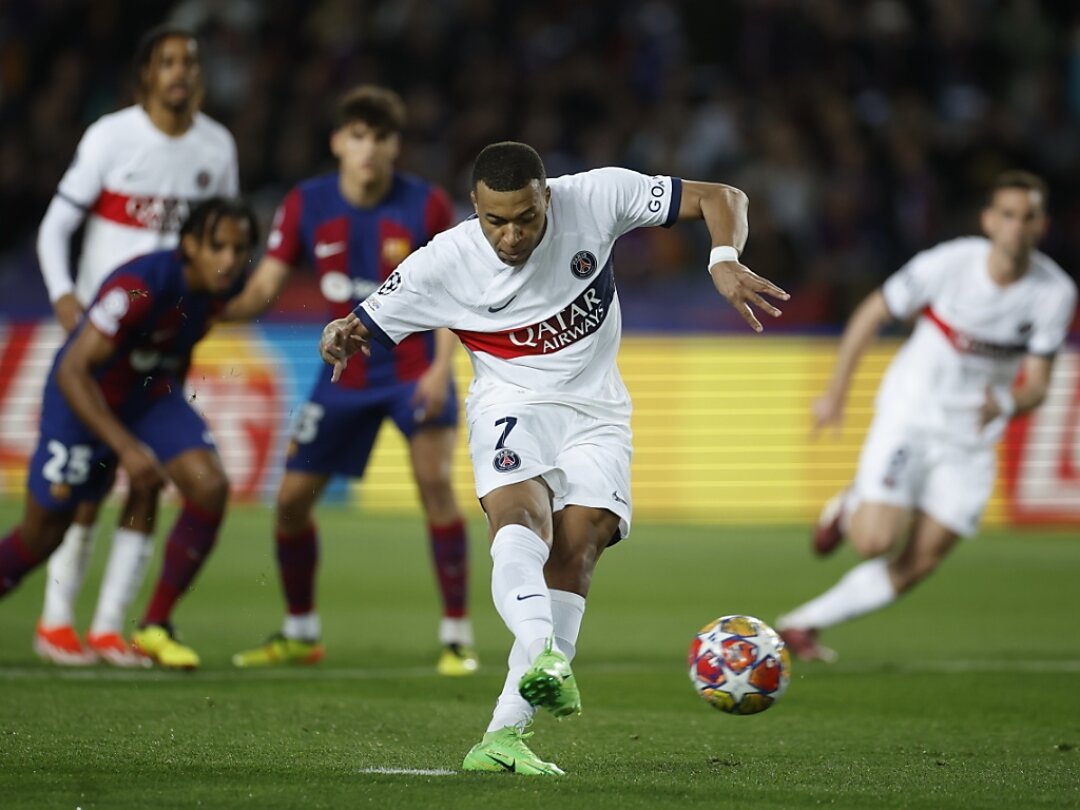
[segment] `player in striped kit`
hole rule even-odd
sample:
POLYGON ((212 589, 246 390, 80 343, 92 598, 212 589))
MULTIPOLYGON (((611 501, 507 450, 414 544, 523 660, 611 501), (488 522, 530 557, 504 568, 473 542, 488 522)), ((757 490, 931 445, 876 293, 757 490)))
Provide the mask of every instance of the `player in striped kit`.
POLYGON ((614 245, 619 236, 637 227, 668 226, 679 220, 704 220, 714 243, 708 266, 716 288, 757 332, 762 329, 750 305, 777 316, 781 313, 762 296, 789 297, 737 261, 748 232, 746 195, 728 186, 606 168, 548 180, 540 156, 525 144, 506 142, 485 147, 473 165, 472 197, 477 216, 455 226, 415 253, 350 315, 327 324, 321 344, 323 358, 335 365, 334 378, 348 369, 349 358, 375 342, 392 347, 416 331, 440 327, 452 328, 468 351, 475 372, 466 403, 476 492, 489 520, 492 562, 491 590, 495 607, 514 637, 506 679, 485 735, 465 756, 463 770, 558 776, 564 771, 531 751, 525 730, 538 706, 561 718, 580 713, 582 701, 571 665, 596 564, 605 549, 629 535, 631 519, 630 460, 630 400, 616 363, 622 324, 614 274, 614 245))
POLYGON ((859 306, 844 332, 832 381, 813 409, 817 427, 841 423, 846 395, 859 358, 880 329, 891 320, 917 318, 915 329, 886 372, 877 395, 874 420, 862 450, 854 484, 827 503, 814 534, 814 550, 821 555, 831 553, 845 537, 864 559, 826 592, 780 617, 775 625, 793 653, 806 660, 833 660, 836 654, 817 640, 820 631, 892 604, 936 569, 961 538, 975 535, 996 478, 996 448, 1010 419, 1039 407, 1047 394, 1055 355, 1063 345, 1076 310, 1077 288, 1061 267, 1035 247, 1048 228, 1045 182, 1030 173, 1010 170, 995 179, 981 222, 986 236, 955 239, 918 254, 859 306))
POLYGON ((133 642, 143 658, 169 668, 194 669, 200 665, 198 653, 175 638, 170 618, 176 603, 187 591, 215 545, 230 488, 208 428, 185 396, 184 381, 194 348, 220 316, 230 297, 237 294, 256 239, 256 222, 249 205, 240 201, 215 197, 197 204, 181 227, 179 249, 152 252, 124 264, 104 280, 90 309, 56 356, 45 384, 38 446, 29 463, 26 505, 22 521, 0 541, 0 597, 14 589, 61 541, 80 503, 97 502, 108 493, 117 464, 125 468, 133 492, 152 502, 166 481, 174 483, 183 503, 167 540, 162 571, 133 642))
MULTIPOLYGON (((135 105, 102 117, 86 131, 41 224, 37 245, 40 265, 57 318, 65 330, 71 333, 105 277, 132 257, 178 245, 178 231, 192 203, 216 195, 234 196, 239 190, 235 141, 223 126, 199 112, 203 91, 197 42, 189 31, 163 26, 145 34, 134 58, 135 105), (71 237, 85 220, 85 233, 73 283, 69 257, 71 237)), ((121 516, 85 647, 74 628, 74 607, 87 570, 96 526, 98 503, 81 504, 63 542, 49 560, 44 609, 36 629, 34 648, 42 657, 59 664, 82 665, 99 659, 118 666, 140 666, 145 660, 133 654, 123 635, 124 613, 140 587, 152 549, 152 534, 157 498, 132 491, 121 516)))
MULTIPOLYGON (((413 471, 426 519, 444 609, 438 635, 443 648, 436 670, 443 675, 469 675, 477 669, 471 624, 466 614, 466 529, 449 481, 458 417, 457 399, 451 376, 451 354, 457 341, 447 330, 414 334, 392 349, 379 349, 363 362, 351 365, 339 385, 331 385, 328 372, 319 378, 295 425, 277 501, 276 552, 287 608, 282 630, 263 645, 233 656, 239 667, 318 662, 323 654, 320 620, 315 605, 315 576, 320 544, 312 511, 332 475, 362 477, 381 423, 389 417, 408 440, 413 471)), ((363 85, 343 96, 330 146, 339 163, 339 171, 303 182, 288 194, 277 213, 266 254, 242 295, 229 306, 227 317, 249 319, 265 311, 278 296, 292 268, 304 263, 315 271, 331 317, 343 316, 381 284, 405 257, 451 224, 451 201, 442 189, 394 169, 405 119, 405 107, 395 92, 363 85)))

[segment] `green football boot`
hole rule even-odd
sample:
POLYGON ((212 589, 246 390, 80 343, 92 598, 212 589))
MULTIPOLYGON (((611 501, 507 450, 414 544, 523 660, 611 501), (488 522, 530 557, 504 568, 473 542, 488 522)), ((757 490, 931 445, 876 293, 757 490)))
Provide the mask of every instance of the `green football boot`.
POLYGON ((531 705, 545 708, 557 717, 564 717, 581 713, 581 699, 576 680, 566 656, 553 648, 553 639, 549 638, 543 652, 537 657, 532 666, 522 677, 518 684, 519 693, 531 705))
POLYGON ((321 661, 324 655, 324 647, 320 642, 288 638, 279 633, 268 638, 265 644, 259 647, 237 653, 232 658, 233 665, 240 668, 249 668, 266 667, 290 664, 313 665, 321 661))
POLYGON ((507 726, 498 730, 485 733, 483 739, 472 748, 464 758, 462 769, 466 771, 489 772, 505 772, 526 775, 549 776, 562 776, 566 773, 555 764, 541 760, 528 746, 524 740, 532 736, 532 732, 527 733, 515 726, 507 726))

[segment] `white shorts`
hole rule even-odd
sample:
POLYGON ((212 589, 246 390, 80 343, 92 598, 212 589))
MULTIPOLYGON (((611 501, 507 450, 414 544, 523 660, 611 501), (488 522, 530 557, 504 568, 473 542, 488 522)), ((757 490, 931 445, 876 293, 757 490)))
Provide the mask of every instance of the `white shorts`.
POLYGON ((862 448, 855 485, 858 499, 866 502, 883 503, 921 511, 961 536, 971 536, 977 532, 986 505, 992 493, 996 472, 996 457, 992 447, 958 446, 910 429, 875 420, 862 448))
POLYGON ((620 537, 628 537, 631 521, 630 471, 632 452, 630 424, 595 416, 570 406, 551 403, 493 404, 468 415, 469 445, 478 499, 500 487, 539 477, 547 484, 553 495, 553 511, 557 512, 569 505, 604 508, 619 516, 620 537))

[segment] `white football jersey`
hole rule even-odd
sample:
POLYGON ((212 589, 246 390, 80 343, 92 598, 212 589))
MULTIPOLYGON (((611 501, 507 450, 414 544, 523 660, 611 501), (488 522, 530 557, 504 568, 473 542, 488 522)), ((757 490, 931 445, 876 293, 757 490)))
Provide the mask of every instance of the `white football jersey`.
POLYGON ((679 178, 643 175, 626 169, 606 168, 548 180, 551 195, 545 234, 526 263, 517 267, 502 263, 482 233, 479 219, 471 218, 435 237, 428 245, 410 255, 375 293, 358 306, 357 313, 379 341, 392 346, 411 333, 447 326, 457 334, 472 360, 474 375, 468 406, 501 402, 560 402, 605 412, 618 419, 629 418, 630 400, 616 365, 621 319, 613 272, 613 246, 620 235, 641 226, 671 225, 678 217, 682 187, 679 178))
POLYGON ((919 316, 913 333, 895 357, 882 382, 876 402, 877 416, 904 425, 930 430, 955 443, 980 445, 991 444, 1001 436, 1006 420, 1002 418, 980 431, 979 415, 988 388, 1007 390, 1012 386, 1025 354, 1052 355, 1063 345, 1076 308, 1077 286, 1052 259, 1036 251, 1029 270, 1021 279, 1002 287, 989 276, 988 260, 991 247, 988 238, 970 237, 949 241, 918 254, 885 282, 882 293, 893 316, 903 319, 919 316))
POLYGON ((58 195, 88 212, 85 233, 75 281, 75 295, 84 306, 89 304, 105 276, 133 257, 177 245, 179 229, 192 203, 214 195, 235 196, 239 189, 237 155, 234 139, 224 126, 198 112, 189 131, 174 138, 156 128, 143 108, 137 105, 101 117, 85 131, 72 163, 59 184, 58 195))

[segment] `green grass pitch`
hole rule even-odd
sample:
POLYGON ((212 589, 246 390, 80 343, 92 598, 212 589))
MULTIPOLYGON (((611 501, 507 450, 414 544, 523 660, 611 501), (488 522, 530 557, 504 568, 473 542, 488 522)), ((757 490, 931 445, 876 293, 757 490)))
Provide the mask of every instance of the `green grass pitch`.
MULTIPOLYGON (((484 671, 471 679, 446 680, 435 677, 437 601, 420 520, 367 518, 347 509, 323 509, 320 597, 328 655, 319 668, 240 672, 229 668, 229 656, 278 628, 281 606, 266 509, 234 508, 214 556, 176 616, 181 635, 203 655, 204 669, 192 674, 59 669, 36 662, 29 643, 42 596, 42 571, 0 605, 0 808, 621 808, 972 808, 1080 806, 1080 538, 1068 533, 988 533, 961 548, 933 578, 897 606, 829 633, 827 639, 843 656, 835 666, 796 664, 791 688, 780 703, 762 716, 723 716, 692 694, 683 658, 693 632, 719 614, 748 613, 767 620, 832 583, 855 559, 846 549, 825 563, 810 557, 802 530, 638 525, 631 540, 607 553, 598 570, 575 665, 583 695, 584 714, 567 722, 539 716, 533 748, 570 772, 560 780, 459 773, 461 758, 482 732, 501 682, 509 638, 489 603, 487 541, 473 525, 472 605, 484 671), (395 769, 433 771, 429 774, 377 772, 395 769)), ((79 610, 88 621, 108 541, 101 543, 79 610)), ((0 505, 0 526, 18 518, 17 504, 0 505)))

